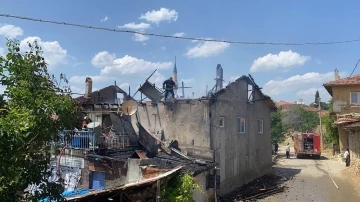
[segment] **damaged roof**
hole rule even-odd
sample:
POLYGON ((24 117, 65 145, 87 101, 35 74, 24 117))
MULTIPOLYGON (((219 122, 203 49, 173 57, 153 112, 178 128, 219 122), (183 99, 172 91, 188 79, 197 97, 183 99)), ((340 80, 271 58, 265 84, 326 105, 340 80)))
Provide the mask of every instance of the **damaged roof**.
POLYGON ((128 94, 122 89, 118 86, 114 85, 110 85, 110 86, 103 88, 97 91, 92 92, 89 99, 87 99, 83 96, 78 97, 73 100, 75 100, 80 103, 97 103, 101 102, 108 103, 114 103, 117 95, 115 94, 120 93, 122 93, 126 95, 128 94))
MULTIPOLYGON (((262 92, 260 87, 256 84, 254 80, 249 73, 249 76, 244 75, 237 79, 233 82, 232 82, 227 86, 229 86, 240 81, 244 80, 253 85, 256 90, 258 90, 258 91, 262 97, 262 100, 264 100, 266 104, 267 104, 270 109, 270 110, 275 111, 277 110, 277 107, 275 103, 271 98, 271 97, 267 95, 262 92)), ((226 92, 227 89, 226 88, 228 87, 224 88, 215 93, 215 96, 219 95, 225 92, 226 92)))
POLYGON ((347 77, 345 78, 332 81, 329 82, 324 84, 323 85, 327 91, 328 91, 331 96, 332 94, 332 87, 335 86, 345 86, 356 85, 360 85, 360 74, 355 75, 350 77, 347 77))

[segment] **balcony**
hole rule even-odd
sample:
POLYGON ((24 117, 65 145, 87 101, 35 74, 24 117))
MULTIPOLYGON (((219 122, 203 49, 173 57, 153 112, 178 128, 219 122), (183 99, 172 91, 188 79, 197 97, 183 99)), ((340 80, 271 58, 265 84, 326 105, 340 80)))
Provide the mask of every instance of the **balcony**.
POLYGON ((117 135, 111 133, 109 134, 101 134, 103 135, 96 134, 91 131, 79 131, 71 132, 66 130, 60 133, 60 147, 64 147, 70 149, 77 149, 81 150, 92 151, 96 149, 112 149, 119 150, 134 146, 130 142, 130 134, 126 133, 122 133, 117 135))

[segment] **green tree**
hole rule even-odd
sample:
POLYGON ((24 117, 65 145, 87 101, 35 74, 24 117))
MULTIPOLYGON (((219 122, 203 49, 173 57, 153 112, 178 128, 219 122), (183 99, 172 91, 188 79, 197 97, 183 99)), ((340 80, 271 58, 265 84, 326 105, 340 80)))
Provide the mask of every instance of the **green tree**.
POLYGON ((319 116, 317 112, 309 111, 308 111, 302 106, 295 106, 291 108, 290 108, 288 112, 285 112, 287 113, 283 115, 283 123, 294 130, 304 132, 308 130, 311 131, 320 123, 319 120, 319 116))
POLYGON ((47 180, 50 174, 49 170, 50 152, 50 143, 59 139, 58 135, 61 130, 74 128, 75 119, 78 109, 76 104, 69 95, 70 89, 60 85, 64 81, 66 86, 67 81, 64 75, 60 75, 60 79, 58 83, 54 76, 48 73, 46 62, 42 56, 42 52, 36 41, 28 44, 30 51, 24 53, 20 52, 19 41, 8 40, 7 45, 8 53, 3 57, 0 56, 0 71, 1 83, 6 89, 0 101, 1 108, 0 121, 1 132, 0 137, 0 197, 1 201, 34 201, 41 198, 48 197, 51 199, 61 200, 62 185, 55 183, 51 183, 47 180), (27 188, 29 184, 36 184, 41 191, 36 191, 34 196, 25 196, 23 191, 27 188), (6 96, 7 100, 3 100, 6 96))
POLYGON ((331 100, 330 99, 329 105, 329 109, 327 114, 322 118, 322 122, 326 130, 326 132, 324 135, 324 139, 326 143, 331 144, 338 144, 339 139, 338 130, 337 128, 333 126, 333 124, 335 120, 333 116, 331 116, 332 110, 332 105, 333 101, 331 100))
POLYGON ((314 104, 315 102, 318 107, 319 104, 319 99, 320 97, 318 89, 315 94, 315 99, 314 104))
POLYGON ((282 121, 282 117, 281 108, 276 111, 277 112, 272 112, 270 115, 270 130, 271 138, 272 142, 282 142, 285 140, 285 136, 284 135, 286 131, 286 128, 282 121))
POLYGON ((194 191, 198 191, 203 194, 205 194, 205 193, 202 187, 197 184, 196 183, 194 178, 191 174, 185 173, 184 174, 178 175, 170 180, 164 185, 162 187, 161 194, 162 200, 160 201, 167 202, 195 202, 194 198, 193 200, 193 195, 194 191))

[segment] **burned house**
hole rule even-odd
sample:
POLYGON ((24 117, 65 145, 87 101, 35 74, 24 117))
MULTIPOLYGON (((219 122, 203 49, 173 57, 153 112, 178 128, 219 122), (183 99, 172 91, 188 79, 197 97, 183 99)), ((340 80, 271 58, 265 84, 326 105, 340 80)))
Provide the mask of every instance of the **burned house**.
POLYGON ((91 79, 87 77, 85 95, 75 99, 81 108, 80 120, 85 117, 90 120, 86 128, 80 127, 75 130, 63 131, 60 135, 62 140, 54 144, 54 151, 52 156, 51 165, 53 176, 48 180, 58 182, 60 176, 64 181, 63 185, 64 189, 63 195, 67 201, 88 201, 90 197, 92 201, 116 200, 129 201, 152 201, 159 195, 159 187, 168 180, 181 172, 190 172, 198 179, 197 183, 206 188, 206 195, 198 193, 194 194, 196 201, 206 201, 214 196, 214 190, 208 184, 208 175, 214 167, 214 163, 189 157, 177 151, 173 145, 167 145, 145 129, 137 131, 133 128, 143 128, 139 122, 132 123, 131 117, 137 110, 137 102, 115 84, 91 93, 91 79), (135 102, 136 110, 129 110, 135 102))
MULTIPOLYGON (((143 130, 147 131, 165 144, 175 144, 180 152, 187 156, 214 161, 219 168, 218 173, 220 175, 219 194, 224 194, 230 192, 236 187, 241 186, 270 171, 272 164, 270 130, 270 112, 277 110, 276 106, 269 96, 263 94, 260 87, 258 87, 253 78, 249 75, 240 77, 222 89, 222 82, 218 82, 215 87, 216 91, 213 93, 198 99, 182 99, 174 101, 160 101, 162 93, 147 81, 139 90, 151 100, 145 102, 139 103, 137 115, 131 117, 134 128, 139 133, 143 130), (135 128, 137 122, 142 124, 135 128)), ((217 72, 221 74, 217 79, 221 79, 222 73, 217 67, 217 72)))

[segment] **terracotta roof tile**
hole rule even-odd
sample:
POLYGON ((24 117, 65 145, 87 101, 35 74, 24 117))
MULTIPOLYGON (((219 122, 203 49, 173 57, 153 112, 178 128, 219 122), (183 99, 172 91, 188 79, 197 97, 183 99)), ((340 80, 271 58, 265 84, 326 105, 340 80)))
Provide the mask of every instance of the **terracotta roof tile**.
POLYGON ((324 86, 328 86, 343 85, 360 85, 360 74, 356 75, 355 75, 351 77, 347 77, 342 79, 337 80, 328 82, 329 83, 325 83, 324 86))

